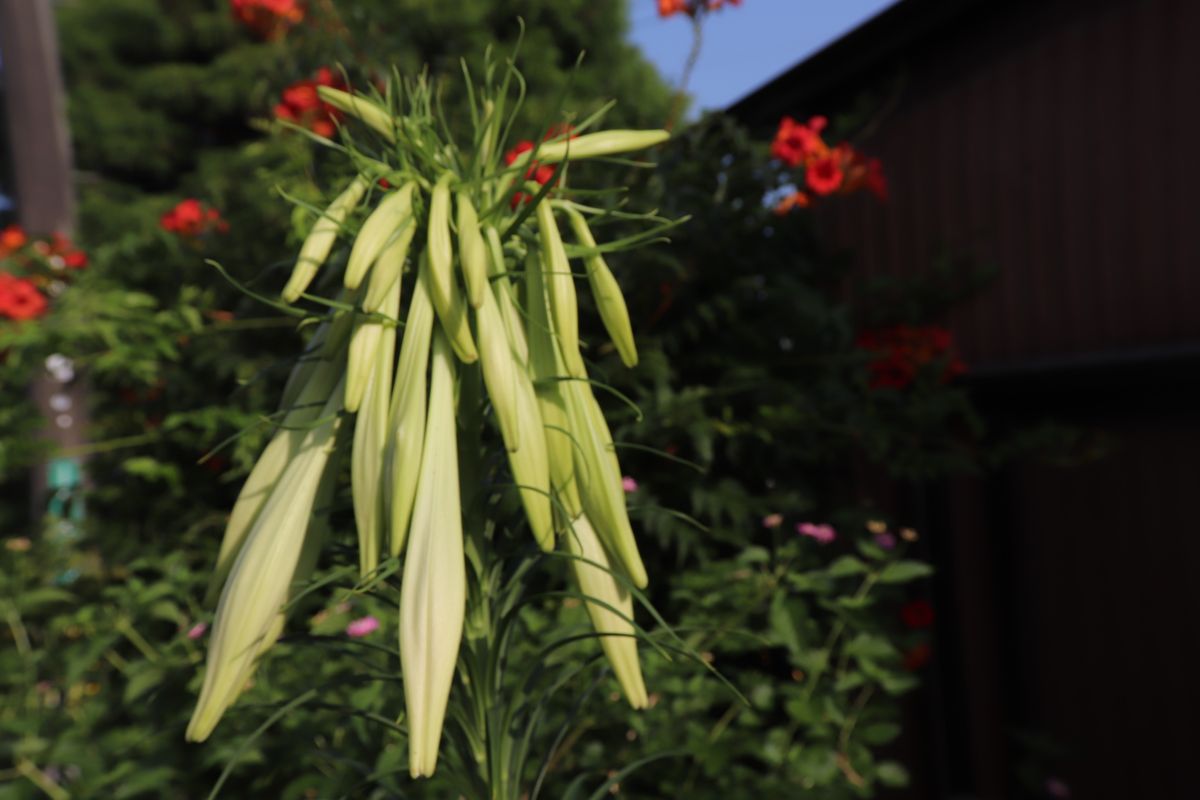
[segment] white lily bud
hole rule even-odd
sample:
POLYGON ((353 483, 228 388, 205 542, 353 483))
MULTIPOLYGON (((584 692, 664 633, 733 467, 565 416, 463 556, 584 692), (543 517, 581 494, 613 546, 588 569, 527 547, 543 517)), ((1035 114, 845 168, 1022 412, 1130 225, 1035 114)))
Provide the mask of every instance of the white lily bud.
POLYGON ((391 491, 384 495, 389 521, 389 549, 392 556, 400 555, 407 536, 421 465, 426 423, 427 393, 427 376, 434 323, 434 312, 429 295, 427 275, 422 274, 415 283, 406 321, 392 393, 389 428, 386 482, 391 491))
POLYGON ((278 629, 278 615, 286 600, 301 556, 318 488, 334 443, 340 420, 342 388, 339 382, 320 413, 328 421, 308 431, 258 515, 233 566, 220 598, 212 630, 203 688, 185 735, 190 742, 206 739, 253 672, 258 655, 278 629))
POLYGON ((414 777, 431 776, 435 772, 446 708, 456 668, 465 615, 466 583, 457 449, 454 359, 445 336, 437 331, 433 340, 428 419, 416 496, 406 551, 400 603, 400 647, 409 734, 410 773, 414 777))
MULTIPOLYGON (((364 578, 378 565, 385 524, 383 494, 381 490, 387 441, 396 335, 396 327, 381 325, 382 331, 374 357, 374 364, 355 424, 351 458, 351 480, 353 503, 359 546, 360 573, 364 578)), ((397 282, 381 310, 382 314, 394 319, 399 315, 401 289, 397 282)))
POLYGON ((391 112, 369 99, 327 86, 318 86, 317 92, 320 99, 347 114, 358 119, 391 142, 395 142, 395 127, 391 112))
POLYGON ((542 202, 537 207, 537 220, 545 287, 549 298, 550 319, 564 363, 570 375, 577 378, 586 378, 586 372, 579 349, 577 300, 573 276, 550 203, 542 202))
POLYGON ((627 587, 613 574, 617 567, 606 551, 587 517, 581 514, 563 536, 567 549, 575 558, 571 560, 572 568, 594 628, 599 635, 601 645, 628 702, 635 709, 645 708, 649 703, 637 651, 636 629, 633 623, 634 606, 632 596, 627 587))
MULTIPOLYGON (((537 149, 536 158, 539 162, 554 163, 567 159, 575 160, 614 155, 645 149, 667 141, 671 134, 665 130, 609 130, 543 144, 537 149)), ((530 156, 526 156, 514 163, 523 163, 530 156)))
POLYGON ((454 280, 453 267, 453 252, 449 228, 450 200, 449 184, 453 175, 447 171, 436 183, 431 193, 426 253, 426 263, 430 278, 429 286, 431 298, 442 327, 449 338, 455 353, 464 363, 472 363, 478 359, 478 353, 471 335, 467 315, 467 305, 463 300, 454 280))
MULTIPOLYGON (((636 347, 626 303, 618 283, 601 255, 597 253, 584 258, 590 287, 603 323, 624 364, 631 368, 637 365, 638 359, 636 347)), ((565 210, 573 230, 581 245, 591 248, 596 247, 596 243, 582 214, 567 205, 565 210)))
POLYGON ((402 234, 404 224, 411 216, 414 185, 410 182, 396 191, 386 194, 362 225, 352 247, 343 280, 346 288, 356 289, 387 245, 402 234))
POLYGON ((335 242, 342 223, 365 193, 368 183, 362 175, 358 175, 328 207, 314 225, 304 242, 291 276, 280 294, 286 303, 294 303, 308 287, 320 266, 325 262, 335 242))

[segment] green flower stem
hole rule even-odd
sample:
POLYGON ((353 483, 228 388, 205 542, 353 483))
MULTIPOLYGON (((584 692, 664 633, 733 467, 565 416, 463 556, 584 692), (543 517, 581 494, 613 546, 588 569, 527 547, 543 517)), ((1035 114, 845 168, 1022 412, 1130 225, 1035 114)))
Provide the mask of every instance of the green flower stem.
POLYGON ((160 659, 160 654, 137 630, 130 625, 128 619, 120 619, 116 625, 116 629, 121 633, 151 662, 158 662, 160 659))
POLYGON ((253 318, 241 319, 209 325, 194 333, 193 335, 203 335, 211 333, 221 333, 245 330, 253 330, 275 328, 294 327, 295 323, 293 319, 286 317, 273 317, 269 318, 253 318))
MULTIPOLYGON (((810 677, 804 693, 804 700, 810 700, 813 693, 830 660, 830 653, 845 629, 845 622, 839 619, 834 625, 823 647, 825 655, 821 662, 820 666, 810 677)), ((877 581, 880 573, 872 570, 865 578, 859 589, 854 596, 854 600, 863 600, 877 581)))
POLYGON ((65 448, 58 453, 62 457, 78 457, 114 451, 120 449, 147 444, 161 439, 161 433, 145 433, 85 444, 69 448, 65 448))
POLYGON ((19 758, 14 769, 54 800, 70 800, 70 794, 59 786, 32 763, 28 759, 19 758))
POLYGON ((4 605, 4 613, 6 621, 11 631, 19 653, 24 657, 31 652, 31 642, 18 610, 14 604, 6 601, 4 605))
POLYGON ((744 705, 740 701, 736 701, 730 704, 726 711, 718 720, 710 731, 709 736, 709 741, 715 743, 734 720, 739 713, 744 709, 744 705))
POLYGON ((841 729, 838 740, 838 750, 848 759, 848 753, 849 741, 858 720, 874 692, 876 686, 868 685, 861 690, 853 705, 852 709, 841 729))
POLYGON ((104 658, 116 669, 124 675, 128 675, 128 661, 118 654, 115 650, 109 649, 104 654, 104 658))

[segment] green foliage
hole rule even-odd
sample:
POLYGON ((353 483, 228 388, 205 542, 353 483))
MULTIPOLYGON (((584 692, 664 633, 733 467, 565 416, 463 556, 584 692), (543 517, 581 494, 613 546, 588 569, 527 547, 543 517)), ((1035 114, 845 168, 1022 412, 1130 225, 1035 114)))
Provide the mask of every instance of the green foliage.
MULTIPOLYGON (((457 74, 463 54, 476 70, 486 47, 506 54, 526 21, 521 66, 531 90, 519 128, 535 139, 568 107, 584 117, 609 95, 621 99, 606 125, 657 126, 666 118, 670 92, 623 38, 625 3, 366 0, 310 4, 310 21, 280 42, 258 43, 231 21, 223 2, 75 1, 61 4, 62 45, 81 180, 81 227, 94 264, 44 323, 6 329, 0 473, 12 489, 36 453, 21 404, 26 384, 48 352, 69 352, 92 386, 89 515, 78 540, 6 506, 8 529, 33 539, 31 550, 1 550, 0 759, 13 762, 0 798, 38 797, 38 780, 58 780, 75 796, 204 797, 224 775, 226 797, 450 796, 474 779, 470 742, 452 742, 460 758, 419 789, 406 778, 392 584, 354 585, 346 494, 330 508, 334 543, 315 581, 336 587, 338 601, 322 607, 315 592, 296 603, 288 633, 210 743, 184 746, 182 731, 196 694, 202 643, 185 634, 210 611, 201 601, 226 512, 260 449, 301 331, 221 278, 204 260, 213 258, 253 291, 275 297, 309 221, 275 191, 320 207, 340 178, 306 138, 267 123, 280 89, 326 63, 340 62, 357 81, 395 62, 403 73, 457 74), (231 231, 187 239, 160 230, 159 216, 190 195, 221 209, 231 231), (343 635, 347 621, 367 613, 383 621, 381 631, 359 642, 343 635)), ((658 704, 636 716, 615 700, 592 638, 541 650, 589 629, 578 597, 562 602, 566 563, 537 563, 541 577, 526 597, 492 593, 493 613, 530 632, 507 652, 501 681, 534 738, 513 774, 546 797, 586 797, 614 778, 627 796, 856 798, 907 781, 905 768, 884 756, 902 726, 897 698, 917 684, 904 659, 923 637, 898 625, 897 610, 928 571, 916 552, 880 549, 863 525, 895 514, 859 480, 864 465, 901 480, 920 480, 976 464, 981 428, 964 393, 927 370, 907 390, 872 389, 854 336, 864 323, 932 320, 952 299, 942 278, 921 287, 860 288, 803 215, 775 218, 762 199, 780 183, 761 144, 720 116, 704 119, 660 150, 656 172, 621 163, 574 165, 598 185, 630 187, 631 205, 691 219, 665 244, 608 259, 628 295, 642 358, 637 370, 624 370, 599 328, 584 332, 598 377, 637 403, 641 417, 613 397, 605 397, 624 469, 640 483, 629 504, 646 545, 652 602, 683 643, 641 608, 647 682, 658 704), (792 532, 798 521, 832 522, 841 534, 830 546, 792 532), (763 527, 767 514, 782 514, 783 527, 763 527)), ((449 118, 464 112, 455 87, 441 97, 449 118)), ((632 232, 614 212, 606 240, 632 232)), ((510 570, 525 569, 528 552, 510 554, 510 570)))
POLYGON ((916 687, 916 677, 904 666, 901 648, 916 639, 884 612, 904 596, 900 586, 884 586, 884 575, 897 572, 901 554, 875 549, 864 532, 860 557, 847 553, 835 559, 823 546, 777 529, 771 545, 746 547, 740 554, 679 573, 671 583, 670 601, 679 634, 745 696, 740 698, 684 657, 666 661, 649 654, 648 684, 655 688, 653 709, 632 719, 613 706, 576 723, 593 744, 568 750, 560 758, 562 772, 620 767, 644 754, 665 751, 681 753, 621 782, 631 796, 800 796, 831 797, 869 795, 876 786, 898 783, 903 769, 876 756, 874 751, 900 735, 900 718, 894 698, 916 687), (625 737, 598 735, 608 725, 625 727, 625 737))

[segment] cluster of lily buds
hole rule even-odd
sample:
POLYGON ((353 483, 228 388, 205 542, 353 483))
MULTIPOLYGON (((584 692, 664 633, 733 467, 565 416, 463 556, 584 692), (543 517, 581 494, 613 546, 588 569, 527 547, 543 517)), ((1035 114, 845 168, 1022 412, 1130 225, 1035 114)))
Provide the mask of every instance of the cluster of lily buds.
POLYGON ((433 120, 429 87, 422 80, 405 86, 406 112, 399 114, 398 86, 372 97, 320 86, 320 99, 369 128, 381 146, 370 157, 342 131, 356 173, 315 221, 282 294, 283 301, 322 300, 330 310, 285 387, 279 428, 249 476, 231 514, 212 583, 221 589, 202 692, 186 735, 204 740, 249 680, 256 661, 280 634, 288 597, 312 572, 325 530, 319 513, 336 481, 335 440, 350 437, 350 473, 361 573, 370 576, 389 556, 401 558, 400 643, 412 776, 433 774, 463 629, 468 595, 461 483, 459 429, 478 410, 461 407, 459 387, 465 370, 478 370, 529 529, 540 549, 566 552, 601 646, 630 705, 643 708, 648 700, 638 659, 632 588, 646 586, 647 578, 627 512, 620 468, 608 425, 594 394, 580 346, 575 264, 583 267, 603 325, 625 365, 637 364, 637 352, 624 297, 603 256, 622 243, 597 246, 588 221, 607 212, 573 202, 566 178, 567 163, 636 152, 665 141, 665 130, 587 132, 594 118, 504 163, 506 92, 481 92, 469 147, 460 149, 433 120), (522 180, 530 160, 556 168, 559 178, 545 186, 522 180), (316 288, 336 284, 336 296, 321 298, 316 288), (532 202, 513 205, 511 197, 524 190, 532 202))

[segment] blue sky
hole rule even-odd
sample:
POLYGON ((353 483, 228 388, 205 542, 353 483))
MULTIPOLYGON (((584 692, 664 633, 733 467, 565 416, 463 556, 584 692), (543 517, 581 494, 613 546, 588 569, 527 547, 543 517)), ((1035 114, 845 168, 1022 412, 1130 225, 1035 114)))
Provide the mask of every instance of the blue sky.
MULTIPOLYGON (((896 0, 745 0, 740 7, 732 6, 710 15, 704 26, 702 51, 688 88, 695 99, 694 110, 726 107, 894 3, 896 0)), ((662 20, 657 13, 657 0, 630 0, 632 25, 631 38, 657 66, 666 79, 677 86, 692 40, 691 22, 683 14, 662 20)))

